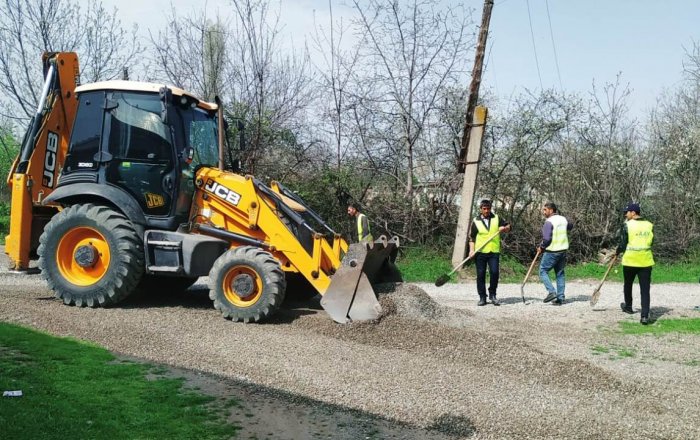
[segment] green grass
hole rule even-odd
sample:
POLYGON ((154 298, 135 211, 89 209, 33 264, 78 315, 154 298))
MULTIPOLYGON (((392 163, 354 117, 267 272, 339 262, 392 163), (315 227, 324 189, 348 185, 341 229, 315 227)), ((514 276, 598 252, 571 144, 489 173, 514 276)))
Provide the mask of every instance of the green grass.
POLYGON ((596 345, 591 348, 593 352, 594 355, 605 354, 609 353, 611 348, 599 345, 596 345))
POLYGON ((10 208, 9 204, 4 203, 0 201, 0 245, 4 245, 5 241, 5 236, 9 233, 10 217, 10 208))
POLYGON ((661 319, 654 322, 647 326, 641 325, 637 322, 621 321, 620 325, 623 334, 650 334, 659 335, 669 333, 681 333, 700 334, 700 318, 687 318, 685 319, 661 319))
POLYGON ((442 275, 448 273, 453 269, 450 261, 451 255, 445 255, 435 250, 418 248, 405 247, 401 249, 401 253, 396 262, 404 280, 410 282, 433 282, 442 275))
POLYGON ((146 364, 117 361, 111 353, 100 347, 71 339, 55 337, 12 324, 0 323, 0 390, 23 390, 23 397, 0 397, 0 426, 2 438, 53 439, 81 438, 140 439, 162 438, 183 439, 210 439, 229 438, 235 434, 236 427, 226 424, 222 416, 223 411, 212 397, 202 395, 183 388, 184 379, 159 378, 147 381, 146 374, 157 370, 146 364))
MULTIPOLYGON (((452 271, 450 252, 412 247, 404 247, 397 260, 397 264, 405 280, 411 282, 433 282, 441 275, 452 271)), ((652 272, 652 283, 684 282, 689 283, 697 283, 700 276, 700 256, 696 256, 687 261, 670 264, 658 261, 652 272)), ((601 280, 607 267, 596 263, 583 263, 567 266, 566 271, 567 280, 586 279, 601 280)), ((511 257, 504 254, 501 258, 501 282, 508 283, 521 283, 528 267, 511 257)), ((613 268, 608 277, 609 281, 622 282, 622 267, 618 265, 613 268)), ((467 274, 474 276, 475 270, 472 263, 466 270, 467 274)), ((537 263, 532 275, 537 277, 538 265, 537 263)))
POLYGON ((637 353, 635 349, 624 347, 613 346, 609 347, 598 345, 596 345, 590 348, 592 349, 594 355, 607 354, 609 359, 614 360, 635 357, 637 353))

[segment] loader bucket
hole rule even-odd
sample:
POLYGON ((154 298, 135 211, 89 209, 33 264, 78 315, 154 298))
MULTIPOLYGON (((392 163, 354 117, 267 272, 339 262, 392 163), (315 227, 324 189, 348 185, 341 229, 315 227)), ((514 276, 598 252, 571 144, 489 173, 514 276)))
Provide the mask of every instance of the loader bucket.
POLYGON ((372 285, 387 282, 402 282, 401 274, 394 264, 399 244, 397 236, 389 240, 383 235, 377 240, 370 243, 358 243, 350 245, 338 269, 331 279, 331 283, 321 300, 321 304, 334 321, 342 324, 351 321, 377 320, 383 313, 372 285))

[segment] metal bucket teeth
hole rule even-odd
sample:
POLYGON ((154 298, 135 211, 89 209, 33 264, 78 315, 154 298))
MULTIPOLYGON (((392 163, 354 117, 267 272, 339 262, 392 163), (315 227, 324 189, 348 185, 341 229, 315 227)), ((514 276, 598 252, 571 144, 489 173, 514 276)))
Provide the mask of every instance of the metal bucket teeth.
POLYGON ((361 321, 378 319, 382 315, 382 310, 372 286, 379 283, 402 281, 400 273, 394 264, 399 244, 397 236, 389 240, 384 236, 373 242, 351 244, 338 269, 332 277, 330 286, 322 297, 321 304, 334 321, 341 323, 346 323, 350 321, 361 321))

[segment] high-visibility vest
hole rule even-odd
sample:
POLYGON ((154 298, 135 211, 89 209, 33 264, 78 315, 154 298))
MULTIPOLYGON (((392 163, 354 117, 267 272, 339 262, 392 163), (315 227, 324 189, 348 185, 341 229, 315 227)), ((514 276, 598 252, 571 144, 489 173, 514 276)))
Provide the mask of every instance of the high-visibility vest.
POLYGON ((556 214, 549 217, 546 221, 551 223, 553 228, 552 233, 552 240, 549 246, 544 250, 551 252, 563 251, 569 248, 568 236, 567 232, 568 222, 564 216, 556 214))
MULTIPOLYGON (((477 229, 477 233, 474 246, 475 252, 482 245, 484 244, 489 237, 498 232, 499 228, 499 220, 498 216, 494 214, 490 221, 488 230, 485 226, 480 217, 476 217, 473 221, 474 225, 477 229)), ((483 253, 500 253, 500 235, 497 235, 487 244, 478 252, 483 253)))
POLYGON ((369 227, 369 221, 367 224, 367 231, 363 231, 363 220, 366 216, 360 212, 357 216, 357 222, 358 240, 359 242, 366 241, 374 241, 369 227))
POLYGON ((637 267, 649 267, 655 264, 651 250, 651 246, 653 239, 653 224, 647 220, 635 219, 631 219, 626 222, 627 227, 628 243, 625 251, 623 255, 621 264, 624 266, 637 267))

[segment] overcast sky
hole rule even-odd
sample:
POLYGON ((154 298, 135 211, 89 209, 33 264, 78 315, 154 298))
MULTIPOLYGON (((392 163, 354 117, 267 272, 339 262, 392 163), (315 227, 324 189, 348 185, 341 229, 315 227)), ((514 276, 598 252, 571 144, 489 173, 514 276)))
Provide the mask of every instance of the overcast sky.
MULTIPOLYGON (((633 89, 631 105, 633 116, 645 115, 663 90, 677 86, 680 80, 685 50, 691 48, 693 41, 700 41, 700 0, 496 0, 492 15, 487 52, 487 63, 482 85, 505 99, 526 89, 537 91, 540 87, 562 89, 568 92, 588 93, 594 80, 599 84, 614 82, 617 74, 622 72, 622 80, 633 89)), ((230 15, 230 0, 103 0, 105 6, 118 8, 123 24, 136 22, 144 34, 150 29, 155 32, 163 27, 171 2, 183 16, 206 6, 209 15, 230 15)), ((281 0, 281 18, 289 40, 301 48, 305 36, 313 27, 313 15, 321 21, 327 16, 328 0, 281 0)), ((465 4, 475 9, 474 20, 480 23, 483 1, 466 0, 465 4)), ((350 10, 341 6, 342 1, 333 1, 335 17, 350 10)))

